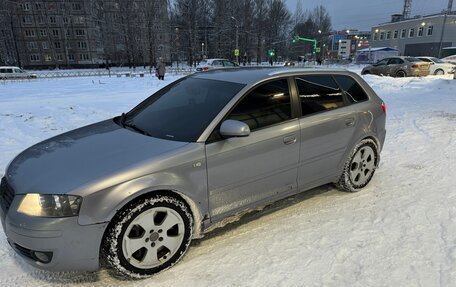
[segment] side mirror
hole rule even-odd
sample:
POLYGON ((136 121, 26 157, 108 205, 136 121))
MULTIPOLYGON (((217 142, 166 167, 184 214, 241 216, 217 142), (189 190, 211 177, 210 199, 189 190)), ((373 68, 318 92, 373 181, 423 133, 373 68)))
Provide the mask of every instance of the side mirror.
POLYGON ((250 133, 250 129, 248 125, 243 122, 235 120, 227 120, 222 123, 222 124, 220 128, 220 132, 221 136, 225 138, 234 137, 244 137, 249 136, 250 133))

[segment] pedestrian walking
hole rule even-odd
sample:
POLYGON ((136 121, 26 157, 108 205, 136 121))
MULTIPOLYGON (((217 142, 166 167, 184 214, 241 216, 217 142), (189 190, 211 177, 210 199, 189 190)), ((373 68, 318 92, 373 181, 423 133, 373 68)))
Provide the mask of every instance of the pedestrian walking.
POLYGON ((166 71, 165 65, 162 60, 161 58, 160 58, 158 63, 156 67, 156 74, 159 80, 164 80, 164 76, 166 71))

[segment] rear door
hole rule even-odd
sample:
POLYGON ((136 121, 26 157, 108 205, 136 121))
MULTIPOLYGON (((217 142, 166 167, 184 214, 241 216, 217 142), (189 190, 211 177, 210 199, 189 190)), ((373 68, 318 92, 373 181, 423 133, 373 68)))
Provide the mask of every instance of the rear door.
POLYGON ((373 74, 380 75, 385 75, 389 58, 385 58, 376 63, 371 69, 371 73, 373 74))
POLYGON ((346 150, 354 134, 357 118, 348 100, 334 79, 331 75, 314 75, 310 76, 301 76, 295 77, 298 94, 301 105, 302 115, 299 120, 301 130, 300 159, 298 171, 298 185, 300 190, 317 186, 327 182, 337 176, 339 165, 346 150))
POLYGON ((219 219, 243 209, 255 206, 259 203, 297 191, 297 168, 299 157, 299 122, 292 111, 289 87, 289 81, 285 78, 264 83, 250 91, 227 115, 226 119, 242 121, 250 127, 251 133, 248 137, 223 139, 218 134, 217 130, 213 132, 206 147, 210 212, 212 220, 216 221, 219 219))
POLYGON ((402 59, 398 58, 393 58, 389 59, 387 67, 386 75, 395 76, 397 72, 397 71, 402 70, 405 72, 406 72, 406 68, 403 68, 404 64, 404 62, 402 59))

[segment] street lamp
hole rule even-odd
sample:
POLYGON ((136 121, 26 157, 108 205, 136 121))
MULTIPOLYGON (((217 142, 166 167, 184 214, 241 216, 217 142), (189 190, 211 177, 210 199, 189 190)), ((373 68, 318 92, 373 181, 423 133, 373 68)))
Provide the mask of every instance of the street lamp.
POLYGON ((203 41, 201 44, 201 56, 203 60, 204 58, 204 45, 205 45, 203 41))
POLYGON ((239 28, 238 21, 234 16, 231 16, 231 19, 235 21, 236 33, 236 48, 237 52, 235 56, 236 56, 236 61, 239 65, 239 55, 238 50, 239 52, 238 42, 238 38, 239 30, 238 32, 239 28))

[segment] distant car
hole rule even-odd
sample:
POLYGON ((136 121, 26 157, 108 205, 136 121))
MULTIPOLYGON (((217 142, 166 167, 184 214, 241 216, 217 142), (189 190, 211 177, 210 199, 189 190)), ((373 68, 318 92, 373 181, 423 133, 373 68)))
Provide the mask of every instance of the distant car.
POLYGON ((398 56, 396 57, 391 57, 385 58, 372 65, 367 66, 362 70, 361 74, 363 75, 370 74, 397 77, 420 76, 425 76, 429 75, 430 71, 430 63, 426 62, 414 57, 403 57, 398 56))
POLYGON ((0 79, 24 79, 37 78, 37 76, 38 75, 29 73, 23 70, 18 67, 10 66, 1 66, 0 69, 0 79))
POLYGON ((24 151, 11 161, 0 184, 0 218, 8 243, 27 262, 38 268, 57 271, 94 270, 99 268, 100 257, 115 271, 127 277, 142 278, 172 267, 184 255, 193 238, 200 238, 206 232, 227 222, 235 216, 320 185, 334 183, 342 190, 352 192, 360 191, 370 182, 378 165, 385 138, 386 105, 358 74, 343 70, 301 69, 277 67, 219 70, 191 74, 172 83, 152 95, 126 114, 62 134, 39 143, 24 151))
POLYGON ((430 74, 439 75, 450 74, 454 73, 454 70, 455 64, 445 62, 442 60, 435 57, 429 57, 421 56, 417 58, 423 61, 428 62, 431 64, 430 69, 430 74))
POLYGON ((229 60, 225 59, 206 59, 208 60, 201 61, 199 65, 195 69, 200 72, 203 71, 207 71, 212 69, 229 68, 235 68, 239 67, 239 65, 229 60))
POLYGON ((295 66, 295 62, 289 61, 285 61, 287 62, 284 62, 283 66, 295 66))
POLYGON ((445 62, 455 64, 456 66, 456 55, 451 55, 453 56, 450 56, 440 59, 445 62))

